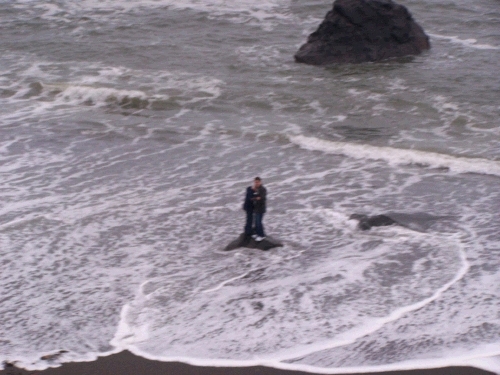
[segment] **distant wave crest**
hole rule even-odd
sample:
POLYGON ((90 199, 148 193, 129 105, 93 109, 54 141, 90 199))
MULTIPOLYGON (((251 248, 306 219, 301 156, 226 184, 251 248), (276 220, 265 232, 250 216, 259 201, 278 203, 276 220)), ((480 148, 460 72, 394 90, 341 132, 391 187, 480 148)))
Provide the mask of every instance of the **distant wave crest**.
POLYGON ((423 165, 433 168, 446 168, 455 173, 474 173, 500 176, 500 162, 479 158, 471 158, 455 156, 444 154, 417 150, 393 148, 331 141, 324 140, 313 137, 308 137, 301 135, 289 136, 292 143, 296 144, 304 149, 324 152, 330 154, 338 154, 357 159, 361 159, 382 160, 392 165, 408 165, 412 164, 423 165))

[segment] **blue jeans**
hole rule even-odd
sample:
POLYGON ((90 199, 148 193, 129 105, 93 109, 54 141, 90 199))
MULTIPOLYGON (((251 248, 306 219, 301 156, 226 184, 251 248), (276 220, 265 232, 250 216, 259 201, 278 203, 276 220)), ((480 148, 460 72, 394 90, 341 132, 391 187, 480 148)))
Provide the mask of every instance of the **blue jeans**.
POLYGON ((265 213, 254 213, 255 221, 255 226, 256 234, 261 237, 265 237, 264 229, 263 226, 262 222, 264 214, 265 213))
POLYGON ((249 236, 252 235, 253 219, 253 212, 251 211, 246 211, 246 223, 244 228, 245 234, 249 236))

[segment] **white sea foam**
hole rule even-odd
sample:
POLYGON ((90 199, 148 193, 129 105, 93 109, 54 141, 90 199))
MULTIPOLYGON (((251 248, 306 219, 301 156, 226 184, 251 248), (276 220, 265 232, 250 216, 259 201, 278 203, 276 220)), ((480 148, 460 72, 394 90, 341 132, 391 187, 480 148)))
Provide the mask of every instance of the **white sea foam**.
MULTIPOLYGON (((403 74, 400 66, 355 66, 320 69, 293 64, 292 56, 301 31, 308 35, 321 22, 326 8, 317 2, 196 0, 44 2, 13 0, 9 4, 16 17, 5 16, 1 21, 25 31, 42 30, 39 36, 56 38, 44 46, 27 39, 21 51, 1 55, 0 100, 2 105, 0 151, 2 202, 0 209, 0 262, 5 266, 0 278, 2 286, 0 360, 17 361, 33 371, 68 361, 84 361, 125 349, 148 358, 202 364, 243 366, 255 364, 325 373, 340 373, 410 369, 465 364, 498 371, 498 239, 498 179, 461 172, 498 174, 496 121, 499 108, 488 85, 496 82, 490 67, 475 59, 471 69, 470 54, 461 54, 460 65, 478 84, 462 92, 463 71, 453 72, 439 59, 417 61, 415 74, 403 74), (245 249, 223 253, 222 247, 240 233, 243 225, 242 194, 254 175, 262 175, 269 192, 269 207, 265 222, 267 233, 283 240, 286 246, 267 252, 245 249), (200 54, 195 63, 170 41, 162 14, 202 24, 209 31, 246 30, 223 44, 226 54, 200 54), (451 215, 419 233, 397 225, 360 232, 350 213, 380 214, 393 211, 451 215), (287 134, 316 134, 320 132, 340 139, 366 139, 387 147, 323 141, 301 136, 289 140, 287 134), (50 364, 39 357, 62 349, 69 351, 50 364), (410 167, 406 163, 449 168, 453 173, 410 167), (353 121, 375 131, 359 138, 353 121), (76 48, 74 55, 58 43, 59 37, 76 48), (121 52, 138 45, 142 58, 121 52), (169 47, 149 53, 149 47, 162 42, 169 47), (474 125, 484 125, 491 132, 474 132, 474 125), (470 89, 480 94, 464 103, 470 89), (386 138, 386 121, 395 121, 386 138), (87 38, 99 41, 82 49, 87 38), (103 45, 112 45, 113 57, 103 45)), ((442 43, 487 55, 498 46, 446 36, 442 43)), ((182 42, 188 52, 202 40, 181 21, 182 42)))
MULTIPOLYGON (((387 316, 382 318, 374 319, 364 326, 358 327, 353 330, 343 334, 334 341, 329 343, 321 343, 305 348, 296 348, 288 353, 289 359, 291 353, 294 357, 298 357, 333 347, 346 345, 355 342, 355 341, 376 331, 389 322, 397 320, 404 315, 416 310, 420 309, 425 306, 436 300, 448 289, 454 284, 464 277, 470 267, 467 261, 465 252, 458 248, 462 264, 454 278, 437 290, 429 297, 407 306, 401 307, 393 311, 387 316)), ((282 361, 287 358, 281 358, 282 361)))
MULTIPOLYGON (((442 358, 422 358, 381 365, 346 367, 331 367, 323 368, 317 365, 309 365, 298 361, 288 362, 286 361, 312 352, 320 351, 336 346, 346 345, 379 329, 388 323, 396 321, 404 315, 409 315, 412 311, 419 310, 437 300, 468 273, 469 265, 464 250, 464 246, 457 242, 451 248, 458 252, 460 264, 454 277, 435 291, 432 295, 411 305, 396 309, 386 317, 373 319, 364 326, 348 331, 331 342, 323 342, 290 348, 276 353, 268 353, 244 359, 228 358, 207 355, 203 349, 196 350, 197 355, 186 355, 192 350, 175 350, 176 345, 166 346, 157 340, 165 340, 167 336, 157 332, 163 330, 162 323, 151 319, 154 315, 171 315, 165 322, 171 322, 178 314, 167 314, 163 306, 155 305, 154 298, 163 299, 166 291, 158 293, 155 285, 155 297, 150 299, 151 294, 141 293, 131 305, 127 305, 123 310, 119 329, 112 342, 117 348, 126 349, 146 358, 164 361, 180 361, 196 365, 215 366, 240 366, 265 365, 283 369, 309 371, 316 373, 352 373, 403 370, 462 365, 476 366, 491 371, 498 371, 498 361, 493 357, 499 354, 498 345, 482 345, 471 351, 451 350, 442 358), (130 319, 133 315, 140 319, 130 326, 130 319), (144 304, 144 307, 134 313, 133 310, 144 304), (152 346, 147 344, 148 340, 156 344, 152 346), (153 304, 145 304, 146 299, 153 304)), ((218 306, 217 319, 232 324, 224 319, 225 314, 220 307, 230 308, 216 293, 212 302, 195 300, 190 297, 190 302, 183 304, 183 318, 192 307, 200 314, 212 314, 211 302, 218 306), (203 310, 197 310, 197 304, 203 305, 203 310)), ((224 294, 228 301, 232 301, 234 297, 244 300, 251 297, 242 291, 233 295, 234 282, 241 279, 241 275, 226 280, 216 287, 209 290, 210 294, 219 292, 223 288, 227 288, 224 294)), ((326 210, 321 213, 330 217, 337 226, 342 226, 346 219, 344 215, 326 210)), ((306 276, 304 280, 308 285, 315 286, 314 278, 323 276, 322 272, 305 273, 303 269, 301 275, 306 276)), ((215 328, 211 318, 203 320, 210 325, 206 334, 216 341, 227 333, 217 329, 218 335, 216 339, 209 332, 215 328)), ((409 237, 415 236, 423 240, 431 238, 424 234, 416 234, 403 228, 400 234, 409 237)), ((197 325, 181 328, 184 336, 188 330, 188 336, 192 338, 191 334, 199 335, 198 331, 191 331, 197 325)), ((238 338, 235 342, 239 343, 245 333, 237 328, 229 328, 229 331, 234 331, 238 338)), ((168 329, 169 335, 177 336, 177 332, 181 327, 168 329)), ((450 238, 443 237, 442 239, 435 238, 437 244, 445 244, 450 238)), ((363 273, 355 272, 356 267, 351 267, 351 277, 358 277, 363 273)), ((255 286, 250 279, 245 280, 246 288, 255 286)), ((280 285, 286 288, 287 280, 280 278, 280 285)), ((383 251, 374 253, 374 260, 383 255, 383 251)), ((255 343, 251 341, 249 344, 252 349, 263 342, 255 343)), ((270 284, 264 281, 265 290, 271 291, 270 284)), ((394 238, 394 244, 400 242, 402 237, 394 238)), ((298 330, 300 326, 296 320, 293 327, 298 330)), ((295 280, 294 285, 301 285, 300 280, 295 280)), ((206 344, 220 348, 220 344, 206 344)), ((252 315, 248 315, 247 319, 252 320, 252 315)), ((285 313, 287 307, 279 311, 285 313)), ((255 315, 259 312, 246 312, 255 315)), ((162 281, 156 280, 160 286, 162 281)), ((198 329, 205 330, 201 325, 198 329)), ((332 288, 327 288, 330 294, 332 288)), ((321 322, 315 322, 316 327, 321 322)), ((314 313, 307 316, 314 317, 314 313)), ((239 262, 246 261, 240 258, 239 262)), ((245 341, 251 338, 247 336, 245 341)))
MULTIPOLYGON (((281 362, 269 364, 267 363, 258 363, 261 365, 270 365, 277 368, 288 370, 300 371, 325 374, 346 374, 373 373, 391 371, 398 371, 424 369, 431 369, 442 368, 452 366, 471 366, 495 373, 500 374, 500 352, 496 344, 490 345, 482 345, 471 351, 457 352, 442 358, 433 358, 403 361, 391 364, 375 366, 364 366, 331 368, 321 368, 314 366, 295 363, 289 364, 281 362)), ((213 361, 211 365, 216 365, 213 361)), ((197 364, 203 365, 201 362, 197 364)))
POLYGON ((301 135, 289 136, 291 141, 304 149, 348 156, 349 158, 361 159, 382 160, 391 165, 408 165, 412 164, 423 165, 433 168, 448 168, 451 172, 458 173, 473 173, 486 174, 500 176, 500 162, 496 161, 479 158, 472 158, 447 155, 433 152, 429 152, 409 149, 400 149, 392 147, 382 147, 341 142, 336 142, 324 140, 313 137, 308 137, 301 135))
POLYGON ((436 34, 428 34, 434 38, 443 40, 447 40, 455 44, 459 44, 465 47, 474 49, 483 50, 499 50, 500 47, 488 44, 484 44, 478 43, 477 39, 471 38, 466 39, 462 39, 457 36, 451 36, 436 34))
POLYGON ((338 116, 333 116, 332 119, 336 122, 342 122, 346 120, 347 116, 343 115, 336 115, 338 116))
POLYGON ((284 370, 308 372, 318 374, 355 374, 410 370, 443 368, 453 366, 469 366, 500 374, 500 353, 496 344, 491 345, 482 345, 474 350, 468 352, 458 353, 443 358, 411 360, 386 365, 370 366, 342 367, 334 367, 324 368, 296 363, 289 363, 270 360, 256 360, 244 361, 197 358, 181 356, 171 357, 164 357, 152 355, 133 346, 131 347, 119 346, 122 350, 126 349, 139 356, 152 360, 170 362, 181 362, 197 366, 230 367, 265 366, 284 370))
MULTIPOLYGON (((119 14, 140 12, 146 9, 165 9, 188 10, 207 13, 210 18, 222 18, 231 22, 244 23, 262 27, 266 30, 271 30, 277 23, 290 20, 292 16, 288 9, 290 0, 269 0, 257 2, 249 0, 230 1, 224 0, 208 0, 202 1, 190 0, 181 2, 173 0, 142 0, 120 1, 106 0, 102 1, 90 0, 83 0, 77 3, 41 4, 24 1, 18 1, 16 7, 20 8, 29 7, 31 12, 39 12, 38 16, 51 21, 71 22, 71 18, 77 15, 86 14, 98 10, 103 12, 119 14)), ((109 17, 103 17, 96 14, 91 14, 92 19, 100 19, 109 21, 109 17)))
POLYGON ((30 63, 20 67, 15 67, 18 80, 4 87, 16 93, 4 100, 16 109, 12 113, 6 112, 2 117, 2 121, 16 121, 46 114, 52 116, 69 112, 88 110, 88 106, 119 108, 132 111, 140 111, 145 109, 172 110, 175 114, 183 113, 191 106, 213 100, 221 95, 224 82, 215 78, 185 72, 159 71, 152 75, 147 71, 116 66, 103 66, 99 64, 77 64, 38 62, 34 64, 30 63))
MULTIPOLYGON (((36 159, 34 149, 1 167, 12 177, 3 185, 12 201, 4 207, 1 231, 2 249, 13 249, 22 255, 13 258, 10 267, 20 272, 2 280, 28 283, 24 289, 31 302, 26 309, 16 309, 16 317, 26 320, 35 304, 43 319, 39 322, 30 320, 30 331, 38 332, 53 321, 49 312, 57 312, 56 319, 81 325, 76 336, 71 334, 71 324, 58 326, 51 331, 53 339, 43 339, 42 352, 51 352, 55 343, 70 351, 60 360, 91 360, 98 353, 112 353, 126 348, 147 358, 166 360, 179 359, 189 363, 243 366, 251 364, 268 364, 276 367, 303 368, 333 372, 337 367, 283 362, 301 354, 347 344, 359 337, 373 332, 439 300, 465 268, 462 240, 452 236, 419 233, 396 227, 361 233, 347 217, 354 207, 373 211, 375 204, 355 205, 366 189, 355 180, 341 181, 336 177, 342 168, 331 167, 322 154, 308 153, 301 157, 288 143, 283 146, 265 141, 258 148, 238 137, 218 137, 215 123, 174 150, 161 142, 153 152, 156 142, 148 143, 147 150, 141 148, 141 144, 113 143, 104 148, 87 141, 79 154, 47 150, 36 159), (268 252, 249 250, 225 253, 218 251, 221 245, 240 229, 240 204, 234 200, 243 190, 242 175, 254 175, 253 167, 240 162, 250 155, 254 163, 267 166, 269 176, 280 176, 267 182, 272 204, 266 224, 270 233, 286 238, 286 247, 268 252), (415 257, 403 278, 383 280, 391 269, 394 253, 415 257), (30 199, 30 189, 17 189, 27 185, 49 194, 50 199, 30 199), (80 314, 75 318, 65 308, 69 297, 80 314), (328 199, 345 208, 337 211, 321 201, 328 199), (39 167, 26 175, 25 168, 28 159, 39 167), (80 321, 81 315, 100 316, 99 321, 80 321), (26 279, 23 269, 33 274, 26 279), (108 347, 101 340, 112 340, 108 347)), ((40 344, 37 338, 16 324, 3 328, 20 343, 15 351, 2 359, 18 359, 30 369, 48 366, 35 355, 23 359, 21 351, 40 344)), ((387 185, 393 195, 421 181, 405 176, 403 185, 394 183, 387 185)), ((14 294, 11 302, 16 306, 27 297, 14 294)), ((365 171, 354 165, 371 185, 369 168, 365 171)))
MULTIPOLYGON (((403 236, 385 240, 366 254, 355 242, 351 227, 345 223, 347 217, 327 210, 302 211, 286 213, 292 226, 307 225, 313 237, 312 252, 293 257, 285 256, 292 248, 268 253, 245 252, 235 256, 219 259, 216 268, 210 267, 210 274, 200 278, 185 268, 182 275, 151 280, 156 285, 154 293, 140 296, 132 302, 122 316, 124 327, 131 327, 120 332, 137 331, 142 339, 131 342, 130 333, 115 335, 114 345, 139 351, 164 360, 180 357, 182 353, 193 361, 205 360, 242 361, 247 365, 257 361, 263 362, 280 361, 338 345, 345 345, 412 311, 432 302, 464 275, 468 266, 462 253, 456 254, 457 244, 439 240, 406 230, 403 236), (409 303, 392 311, 390 307, 375 307, 374 302, 380 296, 367 294, 343 302, 338 292, 355 285, 364 284, 375 259, 380 260, 397 249, 427 248, 427 241, 434 243, 429 248, 445 243, 440 251, 447 260, 448 271, 439 276, 440 280, 448 279, 428 296, 421 299, 409 295, 405 289, 427 291, 422 284, 435 283, 422 274, 415 274, 416 280, 407 280, 413 287, 406 285, 393 296, 397 305, 409 303), (331 245, 330 262, 315 262, 310 256, 321 249, 323 239, 331 245), (326 295, 341 299, 324 311, 318 306, 326 295), (316 329, 325 319, 332 324, 331 332, 316 329), (186 288, 174 298, 168 297, 180 282, 186 288), (333 222, 337 231, 343 231, 343 235, 331 234, 333 222), (292 304, 293 295, 305 295, 292 304), (122 336, 127 336, 126 344, 120 342, 122 336), (288 325, 291 318, 294 322, 293 326, 288 325), (331 334, 335 339, 325 340, 331 334), (344 313, 343 309, 349 310, 351 314, 344 313)), ((303 248, 300 231, 296 236, 291 232, 289 241, 303 248)), ((370 237, 362 237, 362 242, 374 240, 370 237)), ((275 220, 282 222, 275 214, 275 220)))

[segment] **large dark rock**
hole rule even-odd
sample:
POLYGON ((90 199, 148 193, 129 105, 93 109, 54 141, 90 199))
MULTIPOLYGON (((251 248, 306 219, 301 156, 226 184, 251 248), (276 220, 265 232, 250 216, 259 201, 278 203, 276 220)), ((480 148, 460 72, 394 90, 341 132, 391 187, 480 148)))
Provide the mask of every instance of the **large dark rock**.
POLYGON ((281 242, 268 236, 261 241, 257 242, 252 237, 242 233, 239 237, 231 242, 225 247, 224 251, 234 250, 241 247, 261 249, 260 250, 266 251, 272 248, 277 247, 282 247, 283 245, 281 242))
POLYGON ((336 0, 331 11, 327 13, 326 17, 317 30, 308 37, 307 43, 301 46, 294 59, 298 62, 316 65, 323 65, 335 63, 358 63, 418 54, 430 48, 429 38, 414 20, 408 10, 403 6, 395 3, 391 0, 336 0))

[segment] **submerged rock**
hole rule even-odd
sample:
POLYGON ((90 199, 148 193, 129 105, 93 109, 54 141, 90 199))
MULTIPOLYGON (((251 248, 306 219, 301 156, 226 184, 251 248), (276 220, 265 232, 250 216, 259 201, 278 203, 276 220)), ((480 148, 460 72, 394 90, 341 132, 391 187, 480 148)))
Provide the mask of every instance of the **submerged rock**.
POLYGON ((307 41, 294 56, 297 62, 315 65, 323 65, 337 63, 360 63, 410 55, 416 55, 430 48, 429 38, 414 20, 408 10, 403 6, 395 3, 391 0, 336 0, 332 10, 328 12, 325 18, 316 31, 309 36, 307 41))
POLYGON ((386 226, 396 224, 396 222, 388 216, 384 215, 380 215, 370 216, 359 214, 352 214, 348 219, 354 219, 359 220, 358 228, 362 230, 368 230, 374 226, 386 226))
POLYGON ((277 247, 282 247, 283 245, 281 242, 268 236, 261 241, 257 242, 252 237, 242 233, 239 237, 228 244, 223 250, 226 251, 234 250, 241 247, 261 249, 260 250, 266 251, 272 248, 277 247))
POLYGON ((62 354, 67 353, 69 352, 65 350, 60 350, 60 351, 55 353, 42 356, 40 359, 48 361, 52 361, 58 359, 62 354))
POLYGON ((354 219, 359 221, 358 228, 362 230, 368 230, 372 227, 385 226, 396 224, 420 232, 425 232, 439 221, 446 221, 455 220, 454 216, 447 215, 441 216, 435 216, 424 212, 402 213, 390 212, 390 213, 378 215, 370 216, 362 214, 352 214, 349 219, 354 219))

